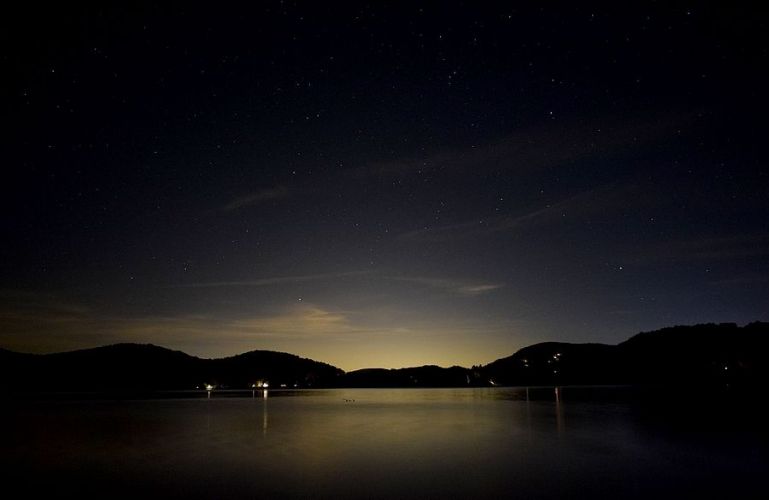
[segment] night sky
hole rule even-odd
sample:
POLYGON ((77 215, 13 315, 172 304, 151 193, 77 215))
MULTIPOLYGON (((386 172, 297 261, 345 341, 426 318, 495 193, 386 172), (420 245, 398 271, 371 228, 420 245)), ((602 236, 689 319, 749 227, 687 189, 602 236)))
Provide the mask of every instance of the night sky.
POLYGON ((215 3, 163 5, 130 3, 126 6, 20 6, 4 11, 1 33, 2 189, 0 264, 0 347, 26 352, 51 352, 123 342, 153 343, 208 358, 261 349, 282 350, 346 368, 484 364, 538 341, 619 342, 638 332, 683 323, 769 321, 769 180, 768 155, 769 22, 766 13, 748 8, 665 2, 540 8, 476 2, 404 3, 252 2, 244 6, 215 3))

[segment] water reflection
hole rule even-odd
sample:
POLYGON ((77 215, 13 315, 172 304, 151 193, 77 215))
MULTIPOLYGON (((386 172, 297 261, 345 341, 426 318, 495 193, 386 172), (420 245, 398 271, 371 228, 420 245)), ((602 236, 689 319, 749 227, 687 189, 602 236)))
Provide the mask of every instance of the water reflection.
POLYGON ((716 495, 745 498, 760 490, 762 474, 769 466, 766 439, 760 439, 762 430, 728 429, 719 419, 708 422, 709 438, 693 438, 691 433, 660 432, 660 426, 631 404, 587 398, 578 388, 515 388, 511 389, 270 391, 269 399, 244 392, 238 397, 218 397, 182 400, 70 402, 19 402, 0 414, 0 424, 15 431, 1 443, 0 466, 7 476, 27 481, 34 497, 48 484, 57 484, 64 497, 85 491, 85 496, 118 492, 145 496, 228 497, 348 498, 501 497, 514 491, 516 496, 539 498, 583 497, 587 498, 716 495), (45 482, 30 480, 42 476, 51 479, 45 482), (730 437, 719 442, 714 435, 730 437))
POLYGON ((555 401, 556 425, 557 431, 560 437, 564 430, 564 423, 563 408, 561 402, 561 387, 554 387, 555 401))
POLYGON ((268 403, 266 399, 266 390, 265 392, 265 396, 264 400, 262 404, 262 417, 263 415, 262 424, 263 436, 266 436, 267 432, 268 424, 268 403))
POLYGON ((527 437, 531 439, 532 433, 532 425, 531 406, 529 396, 529 389, 530 388, 526 387, 525 391, 525 399, 526 417, 526 421, 527 437))
MULTIPOLYGON (((257 390, 262 397, 266 399, 268 396, 268 388, 267 390, 268 384, 259 382, 261 383, 256 384, 252 384, 251 391, 252 399, 256 397, 257 390)), ((237 397, 238 391, 233 391, 233 395, 237 397)))

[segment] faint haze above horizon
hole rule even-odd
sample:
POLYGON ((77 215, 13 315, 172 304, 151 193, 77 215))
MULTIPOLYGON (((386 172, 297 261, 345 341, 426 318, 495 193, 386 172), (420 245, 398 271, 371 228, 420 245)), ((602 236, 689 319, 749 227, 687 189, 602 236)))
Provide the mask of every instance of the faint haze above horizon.
POLYGON ((769 321, 769 174, 766 141, 769 35, 766 15, 751 7, 646 2, 617 6, 512 7, 504 3, 411 2, 406 5, 266 1, 235 6, 166 6, 140 2, 125 6, 59 5, 43 11, 25 6, 10 7, 0 32, 5 80, 0 92, 4 178, 0 186, 0 347, 25 352, 52 352, 124 342, 151 343, 203 357, 229 356, 256 349, 285 351, 344 368, 484 364, 538 341, 619 343, 636 333, 679 324, 769 321))

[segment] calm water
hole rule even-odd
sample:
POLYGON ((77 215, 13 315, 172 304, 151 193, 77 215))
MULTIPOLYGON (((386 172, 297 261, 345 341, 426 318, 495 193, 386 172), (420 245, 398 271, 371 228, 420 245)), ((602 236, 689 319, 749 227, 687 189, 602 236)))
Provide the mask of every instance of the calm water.
POLYGON ((216 393, 210 398, 109 401, 13 401, 4 406, 1 420, 4 432, 0 462, 5 487, 19 485, 25 498, 37 493, 61 496, 134 496, 285 498, 450 498, 454 497, 591 498, 709 497, 724 498, 766 497, 769 462, 767 434, 750 403, 737 406, 718 395, 703 394, 684 403, 652 402, 626 396, 626 389, 547 389, 518 389, 419 389, 386 390, 270 391, 268 397, 228 397, 216 393))

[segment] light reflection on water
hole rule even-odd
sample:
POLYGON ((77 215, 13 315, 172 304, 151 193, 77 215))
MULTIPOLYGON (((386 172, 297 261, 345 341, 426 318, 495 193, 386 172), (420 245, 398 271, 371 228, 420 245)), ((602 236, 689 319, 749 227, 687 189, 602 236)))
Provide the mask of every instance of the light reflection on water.
MULTIPOLYGON (((408 389, 273 391, 237 398, 220 396, 214 391, 210 399, 163 399, 136 401, 62 401, 14 402, 0 419, 8 435, 2 446, 0 463, 8 478, 25 481, 34 493, 51 488, 60 494, 131 496, 142 494, 172 494, 190 497, 227 497, 424 498, 524 496, 544 498, 613 496, 642 498, 687 495, 758 497, 765 490, 759 479, 768 466, 766 433, 761 429, 735 429, 721 421, 708 422, 709 411, 722 403, 716 400, 698 402, 704 406, 693 413, 699 422, 659 419, 667 410, 648 412, 648 406, 624 398, 585 396, 572 388, 484 389, 408 389)), ((605 388, 609 395, 622 389, 605 388)))

